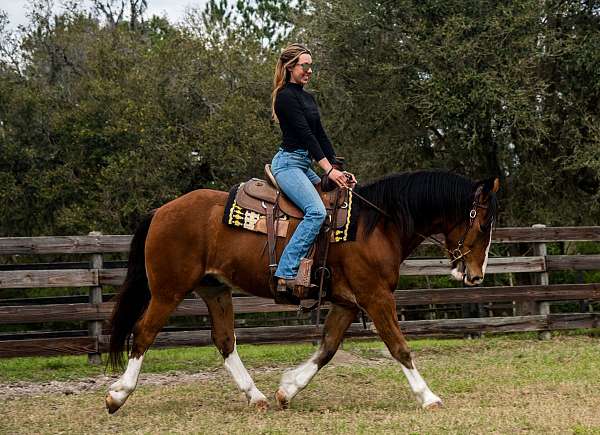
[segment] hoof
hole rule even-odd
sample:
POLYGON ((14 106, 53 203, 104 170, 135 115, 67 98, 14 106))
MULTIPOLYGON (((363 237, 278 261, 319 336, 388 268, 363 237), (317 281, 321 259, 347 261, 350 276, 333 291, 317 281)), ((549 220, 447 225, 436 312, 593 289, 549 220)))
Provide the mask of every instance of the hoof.
POLYGON ((289 406, 289 401, 284 391, 283 391, 280 387, 275 394, 275 396, 279 409, 287 409, 289 406))
POLYGON ((251 403, 256 409, 257 411, 262 412, 266 412, 269 408, 269 404, 267 400, 265 399, 261 399, 251 403))
POLYGON ((438 409, 442 409, 443 405, 442 401, 438 399, 439 400, 432 401, 428 403, 424 403, 421 407, 425 410, 431 411, 434 411, 438 409))
POLYGON ((110 394, 107 394, 105 401, 106 407, 109 414, 114 414, 121 406, 121 404, 119 404, 114 400, 110 394))

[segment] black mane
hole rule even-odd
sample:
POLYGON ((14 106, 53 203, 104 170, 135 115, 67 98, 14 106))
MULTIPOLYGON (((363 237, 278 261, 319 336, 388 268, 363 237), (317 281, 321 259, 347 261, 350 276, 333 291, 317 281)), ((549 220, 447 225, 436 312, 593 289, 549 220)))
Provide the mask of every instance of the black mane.
MULTIPOLYGON (((472 206, 477 183, 463 176, 441 171, 417 171, 419 172, 391 174, 367 184, 355 187, 355 191, 385 211, 398 226, 403 236, 409 237, 416 231, 423 230, 423 226, 429 224, 436 218, 442 218, 446 223, 457 224, 467 219, 472 206)), ((364 228, 367 235, 371 233, 381 218, 386 218, 381 213, 358 199, 360 203, 360 218, 365 224, 364 228)), ((495 194, 491 195, 489 215, 490 221, 496 217, 497 204, 495 194)))

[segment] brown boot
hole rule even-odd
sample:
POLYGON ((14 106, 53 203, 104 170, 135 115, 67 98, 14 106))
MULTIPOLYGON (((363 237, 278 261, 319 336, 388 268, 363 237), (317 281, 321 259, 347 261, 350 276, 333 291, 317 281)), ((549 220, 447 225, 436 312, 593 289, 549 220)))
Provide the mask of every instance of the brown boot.
POLYGON ((276 281, 276 289, 274 297, 274 301, 279 304, 298 305, 300 304, 300 299, 294 295, 295 279, 287 279, 279 278, 275 277, 276 281))
POLYGON ((277 280, 277 284, 276 289, 277 293, 283 293, 288 292, 293 293, 296 286, 296 280, 292 279, 278 278, 277 280))

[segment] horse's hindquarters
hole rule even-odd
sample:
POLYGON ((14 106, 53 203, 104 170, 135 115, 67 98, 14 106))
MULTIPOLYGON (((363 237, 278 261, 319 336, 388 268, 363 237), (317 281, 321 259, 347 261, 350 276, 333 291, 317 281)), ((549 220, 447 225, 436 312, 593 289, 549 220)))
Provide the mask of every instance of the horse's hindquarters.
MULTIPOLYGON (((211 274, 221 281, 255 295, 266 297, 270 296, 269 288, 268 255, 266 248, 266 236, 258 233, 228 227, 221 222, 228 193, 212 190, 196 190, 168 203, 157 210, 151 225, 146 243, 146 265, 150 286, 154 297, 183 297, 190 291, 200 286, 203 277, 211 274)), ((282 244, 280 239, 278 245, 282 244)))

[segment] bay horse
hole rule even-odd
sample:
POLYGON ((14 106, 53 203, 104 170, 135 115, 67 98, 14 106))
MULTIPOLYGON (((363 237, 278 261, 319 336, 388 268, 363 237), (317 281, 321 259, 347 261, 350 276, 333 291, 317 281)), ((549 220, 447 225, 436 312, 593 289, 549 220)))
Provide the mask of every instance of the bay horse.
MULTIPOLYGON (((331 245, 328 265, 331 272, 331 308, 323 326, 319 348, 305 363, 284 373, 275 396, 278 406, 284 408, 334 356, 345 332, 362 308, 372 320, 377 332, 401 367, 418 402, 424 408, 441 406, 441 399, 431 391, 415 366, 409 347, 399 327, 393 293, 398 281, 400 264, 427 236, 442 233, 445 238, 445 247, 451 255, 452 276, 470 286, 480 284, 484 278, 497 208, 498 178, 476 182, 454 174, 434 170, 388 175, 354 190, 377 208, 361 203, 356 240, 331 245)), ((231 288, 238 288, 255 296, 271 298, 265 235, 226 226, 221 222, 228 193, 214 190, 200 189, 186 194, 158 208, 140 224, 132 239, 127 275, 112 314, 109 360, 113 368, 124 367, 124 348, 132 332, 133 340, 125 372, 109 389, 105 402, 110 414, 119 409, 135 389, 145 353, 171 314, 188 293, 195 291, 207 305, 212 325, 211 336, 237 386, 246 394, 249 404, 261 409, 269 408, 267 398, 256 386, 239 357, 236 348, 231 288), (215 278, 228 286, 205 287, 207 280, 215 283, 215 278)), ((279 255, 284 246, 278 246, 279 255)))

